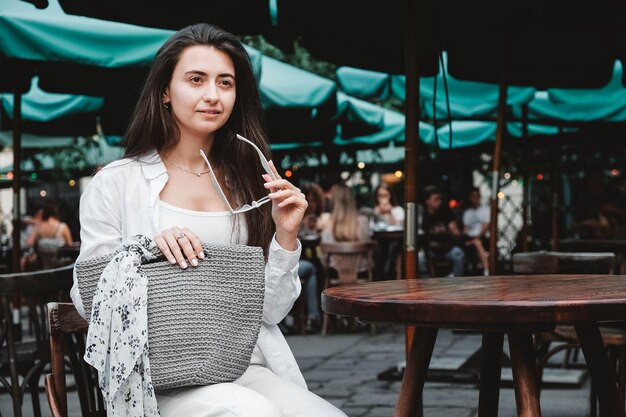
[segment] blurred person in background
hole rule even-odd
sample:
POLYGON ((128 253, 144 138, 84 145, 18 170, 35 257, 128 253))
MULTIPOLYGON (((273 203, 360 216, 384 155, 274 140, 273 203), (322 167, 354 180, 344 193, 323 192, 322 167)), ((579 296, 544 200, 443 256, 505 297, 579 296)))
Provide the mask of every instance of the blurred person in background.
MULTIPOLYGON (((422 222, 422 229, 426 235, 428 242, 427 249, 431 258, 440 259, 445 259, 451 263, 452 271, 449 276, 463 276, 465 269, 465 254, 461 246, 462 235, 452 211, 443 202, 441 193, 434 185, 429 185, 424 189, 423 196, 423 200, 424 208, 422 222)), ((420 276, 428 276, 426 261, 423 256, 419 258, 420 276)))
POLYGON ((391 226, 403 226, 405 214, 403 206, 398 205, 392 192, 390 185, 386 183, 381 183, 375 190, 374 196, 375 198, 375 204, 373 212, 377 228, 384 224, 384 227, 391 226))
POLYGON ((490 215, 490 211, 489 207, 481 205, 481 197, 479 189, 475 187, 468 192, 468 203, 469 207, 464 211, 463 216, 464 233, 467 238, 465 245, 475 249, 483 269, 484 275, 489 275, 488 264, 488 255, 483 240, 489 237, 490 215))
MULTIPOLYGON (((331 189, 331 211, 330 218, 321 233, 321 241, 324 243, 349 242, 361 242, 370 240, 371 232, 368 219, 366 216, 359 214, 357 207, 356 201, 351 189, 346 185, 342 183, 334 185, 331 189)), ((367 260, 363 258, 363 262, 359 268, 359 272, 366 272, 368 268, 367 260)), ((329 266, 334 267, 332 257, 329 266)))
POLYGON ((34 247, 36 253, 38 266, 43 269, 53 268, 57 266, 55 261, 57 256, 58 249, 62 247, 71 245, 73 241, 69 227, 66 223, 61 222, 57 206, 52 204, 45 204, 40 211, 41 220, 36 223, 26 243, 27 247, 34 247))

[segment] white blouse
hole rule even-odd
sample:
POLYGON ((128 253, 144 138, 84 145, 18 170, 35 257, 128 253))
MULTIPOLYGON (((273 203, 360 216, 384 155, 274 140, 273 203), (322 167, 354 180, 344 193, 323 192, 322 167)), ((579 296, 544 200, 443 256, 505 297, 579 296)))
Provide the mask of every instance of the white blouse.
MULTIPOLYGON (((120 243, 138 234, 153 237, 161 231, 162 206, 159 202, 159 195, 168 180, 167 171, 159 155, 155 150, 139 158, 119 160, 108 165, 98 172, 82 194, 80 204, 81 242, 81 251, 78 260, 84 259, 113 252, 120 243)), ((301 250, 299 241, 295 251, 284 250, 273 237, 268 252, 268 259, 265 270, 266 283, 263 312, 263 321, 257 342, 269 369, 280 377, 306 388, 306 384, 290 349, 277 325, 289 312, 300 293, 301 286, 298 274, 298 262, 301 250)), ((70 295, 79 313, 85 316, 76 279, 70 295)))

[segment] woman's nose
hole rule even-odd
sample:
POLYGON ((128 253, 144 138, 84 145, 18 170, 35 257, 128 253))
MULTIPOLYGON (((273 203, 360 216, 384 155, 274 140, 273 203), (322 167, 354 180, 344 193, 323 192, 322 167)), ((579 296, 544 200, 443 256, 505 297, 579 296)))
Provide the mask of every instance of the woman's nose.
POLYGON ((214 87, 216 86, 208 86, 204 93, 203 97, 203 101, 208 102, 212 104, 216 103, 219 99, 219 96, 217 92, 217 88, 214 87))

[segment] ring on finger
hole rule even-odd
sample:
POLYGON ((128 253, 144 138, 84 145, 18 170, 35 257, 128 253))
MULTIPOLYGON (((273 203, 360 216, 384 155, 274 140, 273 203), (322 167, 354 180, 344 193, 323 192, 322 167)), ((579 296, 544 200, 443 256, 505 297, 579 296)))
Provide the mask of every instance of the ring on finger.
POLYGON ((186 237, 186 236, 183 232, 179 232, 176 237, 177 240, 180 240, 186 237))

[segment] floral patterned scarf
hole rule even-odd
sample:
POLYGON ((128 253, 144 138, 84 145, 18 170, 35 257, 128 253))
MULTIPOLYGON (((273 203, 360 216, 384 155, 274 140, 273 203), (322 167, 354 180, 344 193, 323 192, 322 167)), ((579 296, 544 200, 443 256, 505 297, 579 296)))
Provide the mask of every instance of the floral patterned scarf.
POLYGON ((93 366, 99 373, 99 385, 105 399, 108 416, 141 417, 160 417, 154 389, 151 379, 148 355, 148 324, 147 311, 148 279, 140 267, 142 263, 152 260, 156 256, 150 251, 157 246, 149 237, 138 235, 122 243, 117 249, 116 254, 106 267, 100 278, 93 300, 91 318, 86 343, 85 361, 93 366))

